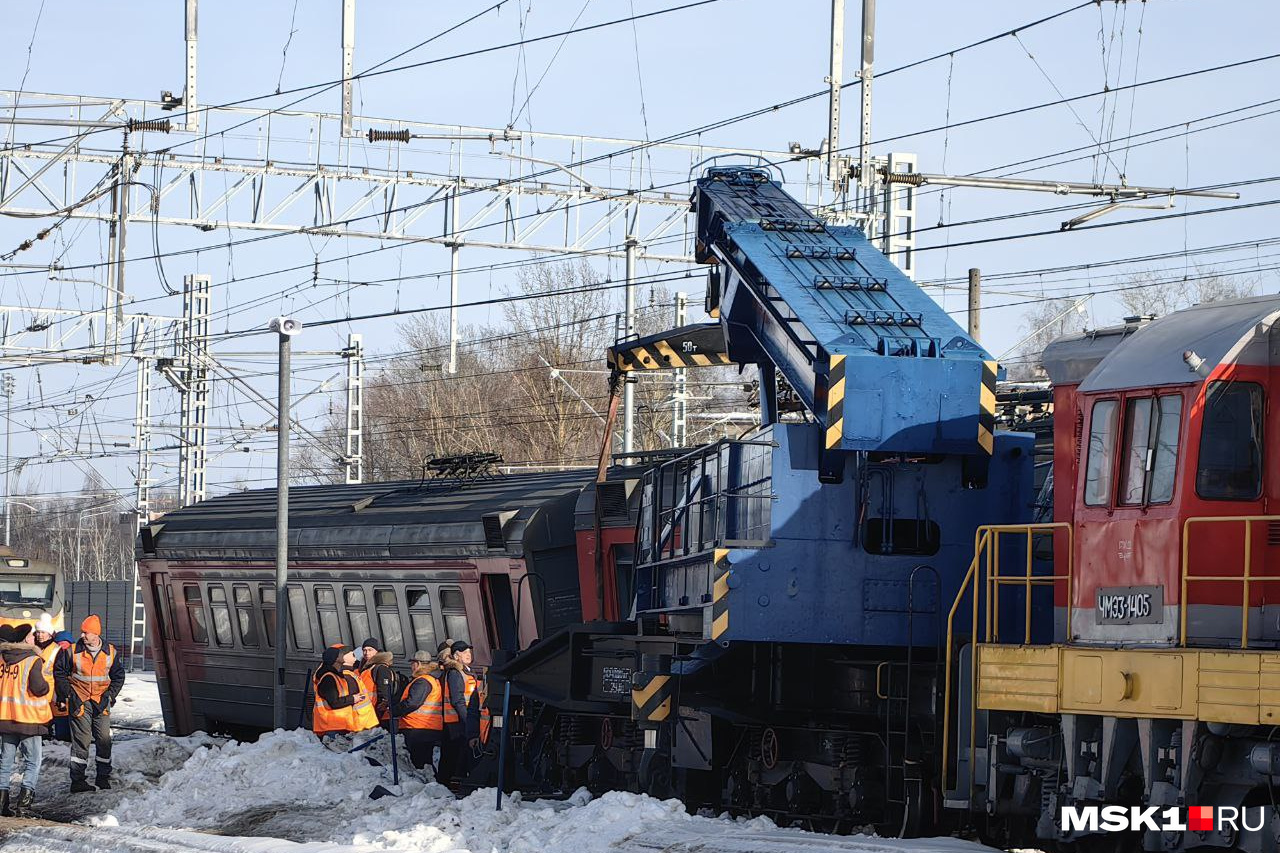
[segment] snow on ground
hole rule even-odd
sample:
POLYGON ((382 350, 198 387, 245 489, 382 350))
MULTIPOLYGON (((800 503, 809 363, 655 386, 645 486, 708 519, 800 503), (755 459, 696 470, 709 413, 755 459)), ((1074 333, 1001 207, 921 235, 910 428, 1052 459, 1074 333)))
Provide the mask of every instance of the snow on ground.
POLYGON ((112 711, 112 715, 118 723, 131 727, 163 731, 164 726, 155 672, 127 672, 125 684, 112 711))
MULTIPOLYGON (((198 851, 217 853, 350 853, 374 851, 505 853, 621 853, 625 851, 664 851, 668 853, 887 853, 940 851, 974 853, 988 849, 953 839, 898 841, 873 838, 828 836, 777 828, 766 818, 732 820, 690 816, 679 802, 614 792, 595 799, 582 790, 565 802, 522 800, 518 794, 504 800, 502 812, 494 810, 495 791, 485 789, 459 800, 442 787, 411 772, 402 775, 400 796, 371 800, 367 795, 379 784, 390 787, 390 768, 372 765, 363 755, 327 750, 307 731, 276 731, 251 744, 218 741, 202 736, 172 739, 145 735, 119 744, 120 790, 75 796, 91 815, 83 825, 32 828, 4 837, 0 849, 14 853, 176 853, 198 851)), ((65 791, 65 751, 59 768, 48 767, 50 783, 65 791)))

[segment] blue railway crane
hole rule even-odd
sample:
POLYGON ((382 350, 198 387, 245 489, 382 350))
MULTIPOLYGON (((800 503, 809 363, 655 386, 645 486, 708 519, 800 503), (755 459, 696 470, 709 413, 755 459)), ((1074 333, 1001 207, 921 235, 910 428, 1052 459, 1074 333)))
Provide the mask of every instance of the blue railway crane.
MULTIPOLYGON (((760 373, 761 425, 739 439, 721 441, 630 471, 638 501, 635 545, 595 556, 599 585, 606 566, 630 565, 626 623, 586 623, 544 640, 503 670, 518 692, 553 709, 564 745, 557 778, 683 796, 689 805, 921 826, 929 820, 925 806, 940 794, 935 773, 945 616, 972 561, 975 530, 985 522, 1030 520, 1033 438, 995 430, 996 363, 939 306, 853 227, 822 224, 758 167, 710 168, 695 186, 696 258, 711 265, 707 305, 714 322, 619 342, 608 353, 615 381, 609 421, 616 411, 618 381, 635 371, 727 364, 756 365, 760 373), (780 374, 804 407, 803 417, 780 417, 775 391, 780 374), (588 750, 582 732, 599 730, 611 732, 588 750)), ((1024 623, 1020 613, 1000 614, 1010 628, 1024 623)), ((608 429, 599 472, 605 482, 608 429)))

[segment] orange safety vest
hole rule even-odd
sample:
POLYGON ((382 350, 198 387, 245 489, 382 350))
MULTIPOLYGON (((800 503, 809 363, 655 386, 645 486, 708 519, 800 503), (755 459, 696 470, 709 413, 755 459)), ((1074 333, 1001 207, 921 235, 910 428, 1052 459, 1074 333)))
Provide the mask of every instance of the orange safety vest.
POLYGON ((0 666, 0 719, 6 722, 35 725, 47 725, 52 717, 52 710, 48 696, 33 696, 28 689, 28 679, 34 667, 44 665, 42 658, 38 655, 32 655, 23 659, 17 663, 0 666))
POLYGON ((367 696, 346 707, 333 709, 326 703, 319 691, 319 684, 327 677, 332 677, 337 685, 340 697, 350 695, 348 685, 345 678, 339 678, 334 672, 326 672, 318 679, 313 678, 314 707, 313 712, 313 732, 318 735, 333 733, 352 733, 366 730, 378 726, 378 720, 372 702, 367 696))
POLYGON ((59 709, 56 698, 56 692, 53 687, 54 683, 53 671, 57 656, 61 649, 60 644, 51 641, 44 649, 39 649, 38 652, 44 663, 44 672, 46 679, 50 685, 50 691, 48 695, 48 700, 52 709, 52 715, 56 717, 65 717, 69 714, 66 708, 59 709))
POLYGON ((437 679, 428 675, 417 675, 412 678, 400 697, 400 702, 407 700, 413 682, 424 679, 429 682, 430 690, 428 696, 418 708, 400 718, 398 726, 402 729, 416 729, 442 731, 444 722, 441 706, 442 687, 437 679))
POLYGON ((380 721, 386 721, 389 717, 389 709, 385 703, 380 709, 377 708, 379 696, 372 672, 373 666, 358 671, 356 676, 363 690, 373 696, 373 700, 378 717, 380 721))
POLYGON ((91 700, 98 702, 107 691, 110 685, 110 670, 115 659, 116 651, 113 645, 105 644, 95 656, 87 650, 76 652, 73 648, 70 652, 72 659, 72 671, 71 680, 73 688, 82 702, 91 700))
MULTIPOLYGON (((447 670, 442 670, 443 694, 443 710, 444 722, 448 724, 460 722, 458 715, 451 702, 448 685, 447 670)), ((477 687, 477 679, 470 673, 462 671, 464 682, 464 704, 469 707, 470 700, 477 687)))

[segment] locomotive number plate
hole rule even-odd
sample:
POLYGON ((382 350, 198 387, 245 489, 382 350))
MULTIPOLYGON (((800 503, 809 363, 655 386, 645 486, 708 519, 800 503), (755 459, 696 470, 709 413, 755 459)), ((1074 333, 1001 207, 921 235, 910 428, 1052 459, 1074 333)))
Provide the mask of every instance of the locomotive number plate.
POLYGON ((1126 625, 1131 624, 1159 624, 1164 622, 1163 586, 1100 587, 1097 591, 1096 608, 1096 620, 1098 624, 1126 625))
POLYGON ((607 694, 622 696, 629 696, 631 692, 633 672, 631 669, 623 667, 605 666, 602 670, 602 691, 607 694))

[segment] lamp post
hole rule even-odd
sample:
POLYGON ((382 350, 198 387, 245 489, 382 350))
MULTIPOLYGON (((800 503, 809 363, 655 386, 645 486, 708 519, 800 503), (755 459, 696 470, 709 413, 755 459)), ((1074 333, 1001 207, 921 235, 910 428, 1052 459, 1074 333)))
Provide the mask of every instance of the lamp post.
POLYGON ((3 381, 2 392, 6 400, 6 408, 4 496, 4 544, 7 549, 11 544, 11 515, 10 506, 12 461, 11 446, 11 405, 16 383, 12 374, 5 374, 3 381))
POLYGON ((275 676, 273 699, 273 728, 280 729, 285 726, 285 666, 288 610, 286 604, 288 573, 289 441, 290 427, 291 339, 302 331, 302 323, 290 318, 278 317, 271 320, 269 328, 278 334, 279 358, 278 371, 277 434, 276 583, 275 613, 276 629, 274 652, 275 676))

